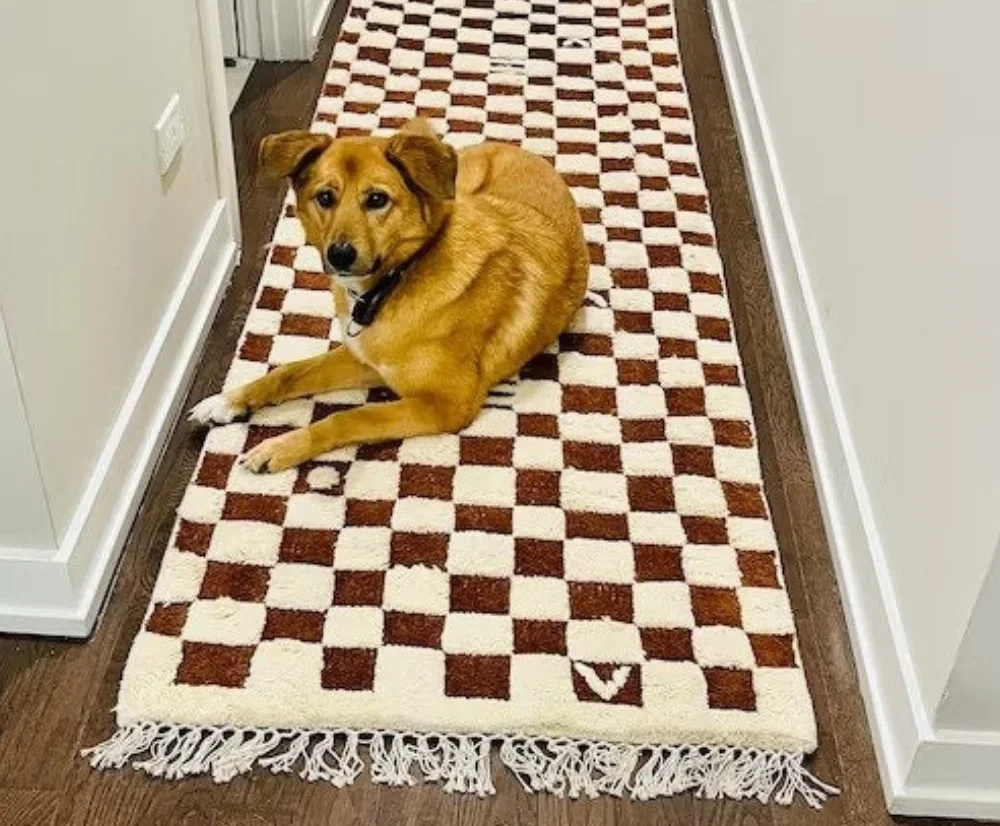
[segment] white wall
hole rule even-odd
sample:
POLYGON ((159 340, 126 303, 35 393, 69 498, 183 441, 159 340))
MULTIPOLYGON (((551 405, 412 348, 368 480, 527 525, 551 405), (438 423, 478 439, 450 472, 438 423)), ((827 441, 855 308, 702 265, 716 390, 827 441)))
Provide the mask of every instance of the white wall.
POLYGON ((998 653, 998 635, 1000 631, 1000 541, 997 551, 974 608, 967 633, 962 644, 936 716, 936 723, 943 728, 980 732, 984 730, 1000 732, 1000 657, 998 653))
POLYGON ((1000 182, 1000 4, 987 0, 943 4, 926 0, 735 0, 750 60, 831 359, 881 541, 923 702, 931 712, 941 697, 1000 531, 1000 439, 995 438, 1000 415, 1000 266, 996 252, 1000 182))
POLYGON ((0 10, 0 157, 4 161, 0 210, 0 445, 5 464, 0 479, 0 631, 84 636, 92 629, 128 529, 178 406, 238 252, 238 212, 217 6, 214 0, 95 0, 61 5, 54 15, 49 3, 5 3, 0 10), (187 135, 180 153, 164 177, 159 174, 154 125, 177 92, 187 135))
POLYGON ((0 455, 5 457, 4 477, 10 481, 0 487, 0 546, 30 554, 54 547, 55 537, 34 449, 14 366, 7 343, 6 330, 0 313, 0 455))
POLYGON ((193 0, 94 0, 60 5, 57 13, 46 3, 5 3, 0 14, 0 101, 5 198, 17 198, 16 210, 3 221, 10 234, 0 247, 0 302, 58 544, 63 538, 97 458, 217 196, 197 6, 193 0), (153 125, 173 93, 180 92, 188 137, 179 164, 163 182, 158 174, 153 125))

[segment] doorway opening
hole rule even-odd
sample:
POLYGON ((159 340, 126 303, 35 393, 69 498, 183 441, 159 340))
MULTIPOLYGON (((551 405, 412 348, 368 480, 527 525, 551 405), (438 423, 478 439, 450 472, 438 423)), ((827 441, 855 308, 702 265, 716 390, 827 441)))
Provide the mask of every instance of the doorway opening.
POLYGON ((308 61, 314 56, 326 23, 337 0, 215 0, 218 6, 222 51, 225 61, 226 84, 228 105, 231 111, 248 80, 255 63, 259 61, 308 61))

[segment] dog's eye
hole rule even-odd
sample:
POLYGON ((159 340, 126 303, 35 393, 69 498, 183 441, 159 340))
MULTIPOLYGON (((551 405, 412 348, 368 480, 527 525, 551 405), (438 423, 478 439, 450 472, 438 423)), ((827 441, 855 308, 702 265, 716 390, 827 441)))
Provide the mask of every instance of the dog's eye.
POLYGON ((389 203, 389 196, 384 191, 375 190, 368 193, 365 200, 365 207, 370 210, 376 210, 384 208, 389 203))
POLYGON ((331 209, 335 203, 335 197, 333 191, 328 189, 325 189, 318 192, 315 196, 316 203, 323 209, 331 209))

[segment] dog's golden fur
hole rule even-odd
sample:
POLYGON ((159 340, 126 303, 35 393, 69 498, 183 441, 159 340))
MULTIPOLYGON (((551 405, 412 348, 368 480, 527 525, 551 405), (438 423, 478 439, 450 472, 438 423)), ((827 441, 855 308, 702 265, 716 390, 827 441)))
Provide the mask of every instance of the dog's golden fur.
POLYGON ((348 242, 357 255, 349 279, 335 273, 332 287, 341 330, 348 330, 352 296, 368 290, 394 268, 406 265, 399 286, 390 294, 372 324, 327 354, 278 367, 261 379, 227 392, 213 406, 225 416, 203 412, 196 418, 224 420, 297 397, 350 388, 388 385, 401 399, 336 413, 311 425, 261 443, 243 458, 252 471, 281 471, 345 444, 375 442, 462 429, 477 416, 492 386, 515 373, 563 331, 585 296, 589 261, 580 218, 568 188, 547 161, 510 146, 486 143, 457 153, 438 138, 425 122, 416 120, 389 139, 329 137, 302 131, 267 137, 261 147, 261 168, 292 179, 306 238, 324 256, 332 244, 348 242))

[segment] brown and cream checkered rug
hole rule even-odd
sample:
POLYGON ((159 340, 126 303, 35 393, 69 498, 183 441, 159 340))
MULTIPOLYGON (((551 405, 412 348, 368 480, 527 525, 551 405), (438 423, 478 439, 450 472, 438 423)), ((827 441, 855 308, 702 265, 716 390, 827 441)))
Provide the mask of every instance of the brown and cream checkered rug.
MULTIPOLYGON (((117 709, 119 731, 89 754, 98 768, 132 764, 167 779, 208 771, 220 782, 257 765, 341 784, 352 782, 368 761, 374 781, 397 784, 439 779, 451 791, 492 792, 491 763, 496 757, 530 789, 570 795, 608 793, 644 799, 690 789, 699 794, 789 802, 797 792, 815 806, 832 790, 804 770, 802 756, 817 747, 815 725, 761 479, 749 398, 743 383, 668 0, 354 0, 335 49, 313 129, 341 135, 391 132, 415 114, 431 118, 456 148, 488 139, 515 142, 552 160, 571 186, 582 213, 592 261, 590 296, 570 331, 512 381, 496 388, 481 416, 466 432, 338 451, 298 469, 258 477, 235 460, 260 440, 364 401, 364 394, 341 393, 289 403, 209 432, 195 477, 186 491, 146 618, 127 661, 117 709)), ((246 382, 285 362, 321 353, 340 340, 326 278, 288 200, 226 387, 246 382)))

